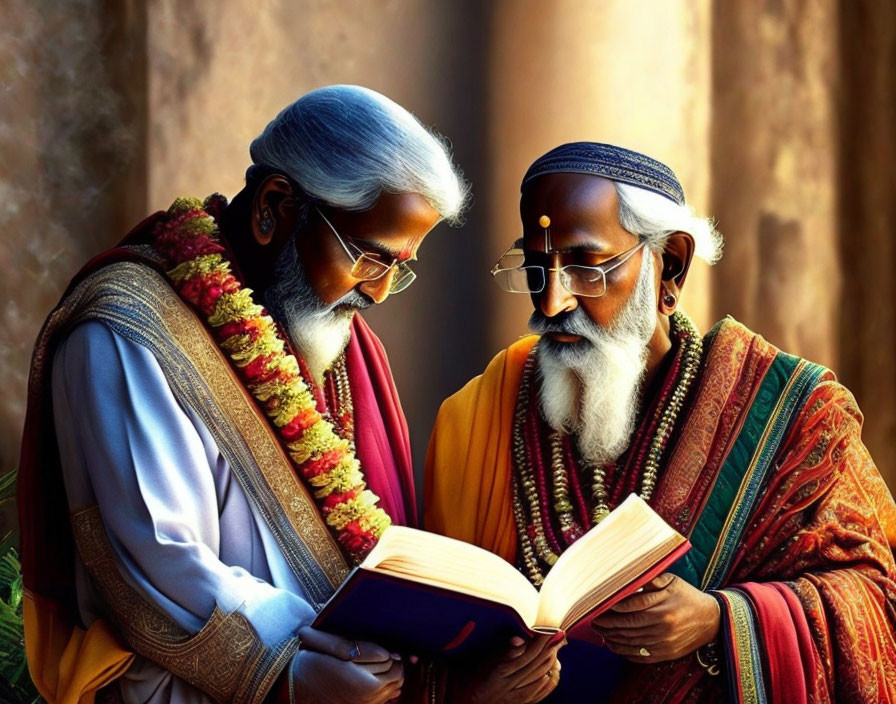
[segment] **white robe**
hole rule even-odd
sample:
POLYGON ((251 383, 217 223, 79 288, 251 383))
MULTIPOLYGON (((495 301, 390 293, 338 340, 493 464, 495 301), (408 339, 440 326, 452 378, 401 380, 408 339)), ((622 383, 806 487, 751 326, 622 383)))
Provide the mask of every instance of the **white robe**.
MULTIPOLYGON (((151 351, 115 333, 102 322, 87 322, 76 327, 57 351, 53 361, 52 386, 54 418, 69 506, 71 510, 97 504, 123 577, 171 619, 191 634, 200 631, 217 605, 224 613, 239 612, 251 623, 265 646, 274 646, 290 638, 315 615, 268 526, 253 507, 203 422, 175 397, 151 351)), ((211 701, 203 692, 140 656, 119 681, 126 702, 188 702, 211 701)), ((83 565, 76 557, 76 579, 80 617, 86 627, 103 613, 101 597, 91 584, 83 565)))

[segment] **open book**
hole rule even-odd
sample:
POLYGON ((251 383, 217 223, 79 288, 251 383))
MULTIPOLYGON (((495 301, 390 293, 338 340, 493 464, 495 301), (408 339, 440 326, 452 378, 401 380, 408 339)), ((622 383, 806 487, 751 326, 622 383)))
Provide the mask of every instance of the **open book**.
POLYGON ((390 526, 364 561, 355 568, 318 615, 314 627, 355 639, 365 639, 399 651, 420 654, 455 654, 506 647, 510 636, 565 630, 571 638, 601 642, 590 626, 591 619, 659 574, 689 549, 690 543, 662 519, 640 498, 633 493, 601 522, 572 545, 559 558, 546 577, 540 592, 512 565, 487 550, 454 539, 406 527, 390 526))

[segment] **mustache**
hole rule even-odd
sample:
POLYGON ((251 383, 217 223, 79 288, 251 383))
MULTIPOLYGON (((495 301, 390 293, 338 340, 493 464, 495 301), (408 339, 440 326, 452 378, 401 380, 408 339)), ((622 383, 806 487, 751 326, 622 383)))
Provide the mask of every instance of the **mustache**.
POLYGON ((528 324, 530 330, 534 333, 542 335, 550 333, 555 333, 581 336, 587 338, 594 335, 594 325, 579 307, 571 311, 564 312, 552 317, 547 317, 538 309, 534 310, 530 316, 528 324))
POLYGON ((333 310, 363 310, 374 305, 375 301, 364 293, 356 290, 352 290, 333 305, 333 310))

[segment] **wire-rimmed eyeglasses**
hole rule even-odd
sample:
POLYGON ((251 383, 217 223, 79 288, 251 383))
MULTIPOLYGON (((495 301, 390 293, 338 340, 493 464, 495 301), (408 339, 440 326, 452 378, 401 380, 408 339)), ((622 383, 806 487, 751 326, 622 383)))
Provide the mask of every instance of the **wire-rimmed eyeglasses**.
POLYGON ((554 256, 550 254, 528 252, 517 246, 512 247, 503 254, 491 272, 497 283, 503 290, 513 293, 525 293, 530 294, 543 292, 546 286, 548 272, 557 272, 564 287, 573 295, 588 297, 600 297, 606 293, 607 286, 606 275, 625 263, 648 242, 642 239, 638 244, 597 266, 589 266, 573 264, 557 267, 526 263, 528 258, 530 262, 534 253, 543 256, 554 256))
POLYGON ((332 224, 319 208, 315 208, 322 219, 327 225, 342 247, 346 254, 352 261, 351 275, 355 278, 362 281, 375 281, 385 276, 394 268, 395 272, 390 283, 389 293, 397 293, 403 291, 416 279, 416 275, 407 263, 394 258, 388 264, 382 260, 381 256, 375 253, 365 251, 360 247, 348 236, 341 236, 332 224))

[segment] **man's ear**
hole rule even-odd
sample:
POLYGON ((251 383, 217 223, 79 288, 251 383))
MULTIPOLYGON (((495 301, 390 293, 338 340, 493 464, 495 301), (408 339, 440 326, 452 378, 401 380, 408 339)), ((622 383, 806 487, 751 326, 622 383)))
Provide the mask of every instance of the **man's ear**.
POLYGON ((252 202, 250 218, 250 226, 254 240, 263 247, 273 244, 275 251, 279 251, 280 247, 285 240, 294 233, 301 211, 294 187, 285 177, 279 174, 274 174, 264 179, 258 187, 252 202))
POLYGON ((676 232, 668 236, 662 256, 662 263, 660 301, 660 311, 666 315, 671 315, 675 310, 683 288, 695 250, 695 243, 691 234, 683 232, 676 232))

